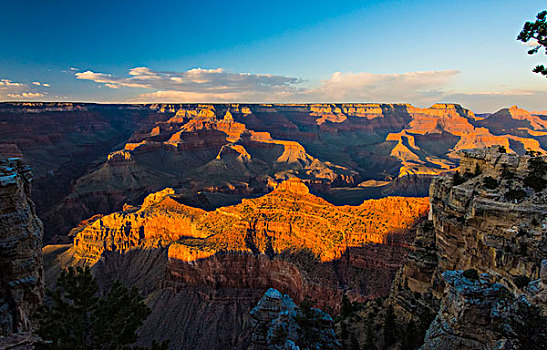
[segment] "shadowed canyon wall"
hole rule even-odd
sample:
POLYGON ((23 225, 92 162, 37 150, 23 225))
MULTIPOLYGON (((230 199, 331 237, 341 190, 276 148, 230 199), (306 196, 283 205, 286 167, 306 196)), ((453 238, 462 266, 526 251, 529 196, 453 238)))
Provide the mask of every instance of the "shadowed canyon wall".
MULTIPOLYGON (((547 209, 545 181, 547 174, 546 156, 522 156, 506 153, 498 147, 461 151, 461 176, 435 178, 430 189, 431 214, 429 220, 418 228, 415 241, 406 262, 397 274, 389 296, 378 313, 380 317, 367 311, 359 311, 363 321, 351 326, 353 333, 361 337, 360 341, 365 344, 366 324, 380 324, 388 307, 392 307, 397 320, 397 338, 390 348, 455 349, 544 349, 546 344, 547 276, 547 218, 547 209)), ((376 333, 376 345, 384 346, 383 329, 376 333)))

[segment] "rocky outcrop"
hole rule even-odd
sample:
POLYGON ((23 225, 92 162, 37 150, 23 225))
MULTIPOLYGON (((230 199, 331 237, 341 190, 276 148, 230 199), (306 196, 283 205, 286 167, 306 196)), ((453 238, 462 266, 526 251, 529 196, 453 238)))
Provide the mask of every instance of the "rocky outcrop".
POLYGON ((544 349, 547 345, 547 318, 542 317, 543 308, 540 312, 532 308, 529 297, 545 296, 547 292, 545 284, 539 279, 528 288, 528 297, 524 294, 516 297, 502 284, 492 282, 489 274, 478 275, 474 269, 465 271, 447 271, 442 274, 447 284, 447 290, 442 302, 437 316, 429 328, 425 338, 425 344, 419 349, 424 350, 474 349, 544 349))
POLYGON ((30 168, 19 159, 12 158, 8 159, 0 159, 0 300, 0 336, 30 330, 31 324, 31 314, 42 300, 43 292, 43 275, 41 245, 42 241, 43 227, 35 212, 34 205, 30 199, 30 186, 32 177, 30 168))
POLYGON ((333 328, 334 322, 330 315, 309 305, 298 307, 288 295, 284 295, 275 289, 269 288, 251 312, 253 332, 251 345, 250 349, 265 350, 326 349, 340 349, 341 345, 337 338, 333 328))

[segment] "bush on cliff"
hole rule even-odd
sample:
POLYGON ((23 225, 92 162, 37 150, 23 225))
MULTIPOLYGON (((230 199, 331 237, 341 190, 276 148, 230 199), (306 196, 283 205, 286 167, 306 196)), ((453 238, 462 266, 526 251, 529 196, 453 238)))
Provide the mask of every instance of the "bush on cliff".
POLYGON ((498 181, 491 177, 490 176, 486 176, 483 180, 484 186, 485 188, 490 189, 496 189, 498 186, 498 181))
POLYGON ((524 180, 524 184, 529 187, 533 189, 537 192, 544 190, 547 186, 547 181, 543 178, 547 173, 547 163, 540 157, 535 157, 530 159, 528 164, 528 168, 529 172, 527 176, 524 180))
POLYGON ((522 199, 527 196, 527 192, 521 189, 510 189, 505 193, 505 197, 507 200, 514 201, 514 200, 518 201, 522 199))
POLYGON ((160 344, 154 342, 151 348, 130 347, 138 338, 136 332, 151 312, 136 288, 128 289, 118 281, 114 282, 107 294, 103 296, 98 296, 99 287, 96 280, 88 268, 79 267, 75 269, 70 268, 62 272, 57 281, 57 289, 53 291, 48 290, 47 294, 51 302, 41 307, 37 314, 38 324, 37 334, 41 337, 42 341, 37 345, 37 349, 59 350, 78 349, 84 350, 91 349, 119 350, 126 349, 138 349, 167 350, 169 341, 165 341, 160 344))

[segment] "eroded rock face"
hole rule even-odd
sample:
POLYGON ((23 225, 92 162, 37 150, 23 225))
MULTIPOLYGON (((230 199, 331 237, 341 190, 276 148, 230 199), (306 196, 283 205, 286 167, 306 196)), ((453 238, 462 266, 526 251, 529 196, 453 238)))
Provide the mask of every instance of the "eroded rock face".
POLYGON ((545 190, 534 190, 529 185, 530 174, 538 174, 536 170, 532 170, 534 162, 544 162, 546 157, 522 156, 506 153, 498 147, 461 151, 460 172, 466 174, 459 184, 451 177, 442 177, 434 180, 430 188, 431 220, 418 229, 414 246, 406 262, 396 277, 388 300, 402 324, 413 323, 425 328, 436 314, 436 318, 429 328, 424 349, 440 349, 463 348, 467 349, 496 348, 518 348, 523 340, 516 335, 517 331, 503 333, 500 329, 508 329, 504 319, 513 318, 512 328, 522 325, 522 319, 529 311, 525 305, 518 306, 517 299, 524 292, 527 296, 527 304, 537 308, 545 315, 544 293, 539 281, 542 269, 542 261, 547 255, 547 206, 545 190), (473 270, 489 278, 471 280, 462 277, 462 271, 473 270), (511 198, 511 191, 518 191, 523 197, 511 198), (445 272, 454 270, 461 272, 445 272))
POLYGON ((334 322, 330 315, 313 307, 306 310, 299 308, 288 295, 284 295, 275 289, 269 288, 251 312, 253 332, 251 345, 250 349, 261 350, 331 349, 340 349, 341 345, 337 338, 333 328, 334 322))
POLYGON ((106 252, 124 253, 136 248, 167 246, 168 260, 166 278, 170 286, 179 289, 183 286, 205 286, 209 288, 226 288, 263 290, 273 286, 299 300, 308 294, 318 297, 321 307, 337 312, 343 289, 349 288, 353 300, 361 300, 386 294, 395 272, 402 263, 415 223, 428 212, 428 202, 426 198, 395 197, 366 201, 359 206, 335 206, 309 193, 308 187, 296 178, 280 184, 271 194, 253 199, 244 199, 241 204, 210 211, 190 207, 179 202, 179 198, 170 188, 148 196, 141 207, 96 218, 74 229, 74 256, 94 264, 106 252), (358 279, 351 275, 356 271, 361 271, 358 279))
POLYGON ((32 177, 30 168, 19 159, 11 158, 9 159, 0 159, 0 297, 0 335, 4 336, 13 333, 30 330, 31 322, 30 318, 33 311, 41 301, 43 294, 43 275, 41 245, 42 241, 43 227, 35 212, 34 205, 30 199, 30 185, 32 177))

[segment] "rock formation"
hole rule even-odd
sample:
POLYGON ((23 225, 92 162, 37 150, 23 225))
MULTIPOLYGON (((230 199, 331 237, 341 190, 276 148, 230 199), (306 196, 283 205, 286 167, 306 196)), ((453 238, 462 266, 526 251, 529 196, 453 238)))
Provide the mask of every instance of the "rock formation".
POLYGON ((251 199, 245 199, 239 204, 207 211, 182 204, 180 195, 169 189, 147 196, 141 207, 127 207, 125 211, 91 219, 73 230, 74 244, 71 248, 48 248, 48 275, 53 277, 58 266, 78 264, 92 265, 100 282, 106 286, 116 277, 129 284, 137 286, 148 295, 153 312, 142 331, 142 339, 169 338, 185 349, 196 343, 195 348, 242 347, 250 341, 248 311, 268 288, 276 288, 299 302, 309 295, 318 301, 318 307, 337 314, 343 293, 348 294, 354 302, 387 295, 391 280, 403 262, 407 247, 414 235, 414 223, 428 212, 428 198, 393 197, 367 201, 358 206, 335 206, 309 193, 308 187, 299 180, 294 178, 281 183, 271 194, 251 199), (182 334, 171 323, 175 318, 189 330, 182 334), (211 333, 191 332, 200 327, 209 327, 211 333), (214 315, 218 322, 207 324, 208 315, 214 315), (161 323, 163 328, 145 326, 161 323), (231 328, 220 330, 227 322, 231 328))
POLYGON ((30 187, 32 176, 29 167, 19 159, 12 158, 8 159, 0 159, 0 301, 0 336, 31 330, 31 314, 42 300, 43 292, 43 278, 42 255, 41 251, 43 228, 42 223, 35 214, 34 205, 30 199, 30 187))
POLYGON ((341 345, 335 334, 333 327, 334 322, 330 315, 318 309, 308 306, 298 307, 288 295, 283 295, 275 289, 269 288, 251 312, 253 331, 251 349, 261 350, 318 349, 340 349, 341 345))
MULTIPOLYGON (((547 285, 542 281, 546 276, 539 279, 527 290, 527 295, 514 296, 502 283, 492 283, 488 274, 478 275, 474 269, 465 271, 447 271, 442 274, 447 284, 447 290, 442 302, 437 316, 428 329, 422 350, 477 349, 542 349, 547 347, 547 319, 534 309, 530 300, 541 297, 544 302, 547 295, 547 285)), ((539 307, 545 313, 545 303, 539 307)))

